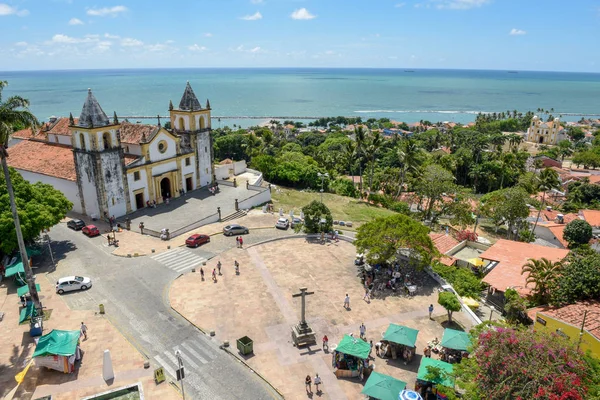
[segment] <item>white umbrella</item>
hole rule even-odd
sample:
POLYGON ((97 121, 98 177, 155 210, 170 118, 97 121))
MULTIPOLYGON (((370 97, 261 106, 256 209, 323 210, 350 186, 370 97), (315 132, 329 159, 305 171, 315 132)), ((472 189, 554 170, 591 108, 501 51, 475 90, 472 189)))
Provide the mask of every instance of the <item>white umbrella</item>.
POLYGON ((401 400, 423 400, 423 398, 417 392, 410 390, 404 390, 399 393, 398 399, 401 400))

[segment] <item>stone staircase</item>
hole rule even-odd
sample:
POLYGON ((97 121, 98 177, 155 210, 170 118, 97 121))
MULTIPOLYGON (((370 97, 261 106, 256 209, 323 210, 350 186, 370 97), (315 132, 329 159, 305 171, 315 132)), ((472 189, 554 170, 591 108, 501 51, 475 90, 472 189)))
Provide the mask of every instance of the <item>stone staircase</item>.
POLYGON ((239 211, 233 213, 226 216, 222 218, 220 222, 225 222, 237 219, 247 215, 247 212, 243 210, 239 210, 239 211))

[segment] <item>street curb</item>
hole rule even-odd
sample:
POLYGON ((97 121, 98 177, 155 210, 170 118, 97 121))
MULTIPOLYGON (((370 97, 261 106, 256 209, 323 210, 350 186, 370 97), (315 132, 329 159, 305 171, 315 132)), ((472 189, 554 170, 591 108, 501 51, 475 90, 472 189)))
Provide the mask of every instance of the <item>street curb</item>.
MULTIPOLYGON (((290 239, 307 238, 319 238, 321 234, 296 234, 287 236, 269 239, 256 243, 246 246, 246 248, 249 248, 271 242, 290 239)), ((354 243, 355 239, 344 235, 340 235, 339 239, 350 243, 354 243)))

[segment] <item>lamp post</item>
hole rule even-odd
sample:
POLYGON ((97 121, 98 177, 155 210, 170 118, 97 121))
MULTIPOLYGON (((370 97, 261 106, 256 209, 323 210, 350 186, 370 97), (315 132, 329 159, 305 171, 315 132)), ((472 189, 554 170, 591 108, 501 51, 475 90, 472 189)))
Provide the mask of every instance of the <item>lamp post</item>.
POLYGON ((183 380, 184 376, 184 369, 183 362, 180 350, 176 350, 175 354, 177 358, 178 364, 177 378, 181 381, 181 386, 182 396, 183 400, 185 400, 184 384, 183 380))
POLYGON ((323 205, 323 200, 324 184, 324 180, 329 177, 328 173, 318 173, 318 177, 322 178, 321 179, 321 191, 320 189, 321 197, 321 202, 323 205))

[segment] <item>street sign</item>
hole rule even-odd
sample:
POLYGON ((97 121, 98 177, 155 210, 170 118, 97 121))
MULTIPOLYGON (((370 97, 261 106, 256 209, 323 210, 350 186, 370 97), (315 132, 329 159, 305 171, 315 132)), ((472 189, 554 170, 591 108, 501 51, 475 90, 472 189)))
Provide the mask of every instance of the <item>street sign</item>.
POLYGON ((165 381, 164 369, 161 367, 162 368, 155 369, 154 372, 154 378, 156 383, 158 384, 164 381, 165 381))
POLYGON ((177 379, 177 381, 179 381, 185 378, 184 368, 182 367, 176 371, 177 379))

